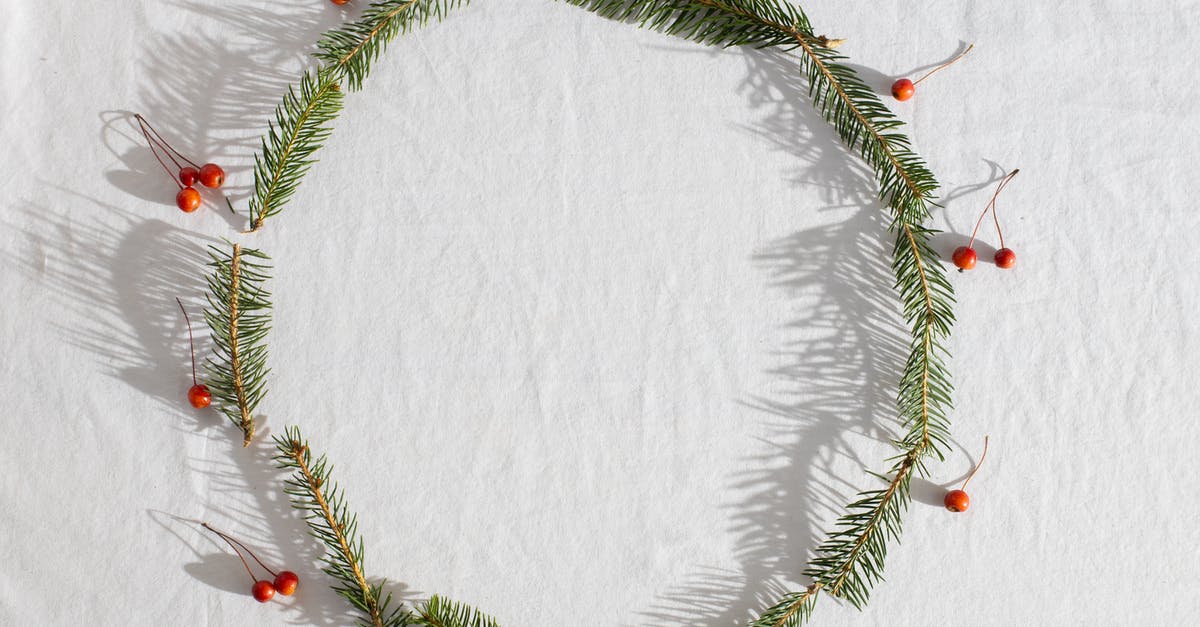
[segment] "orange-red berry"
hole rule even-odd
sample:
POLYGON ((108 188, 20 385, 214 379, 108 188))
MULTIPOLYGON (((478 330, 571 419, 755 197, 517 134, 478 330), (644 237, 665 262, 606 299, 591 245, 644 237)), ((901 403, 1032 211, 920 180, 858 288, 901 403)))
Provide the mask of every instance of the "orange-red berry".
POLYGON ((343 5, 347 4, 350 0, 331 0, 332 3, 336 5, 343 5))
POLYGON ((915 85, 909 78, 903 78, 894 82, 891 88, 892 95, 899 101, 905 101, 913 97, 915 90, 915 85))
POLYGON ((205 384, 195 384, 189 389, 187 394, 189 402, 193 407, 199 409, 207 407, 211 404, 212 397, 210 389, 205 384))
POLYGON ((970 499, 966 492, 962 490, 954 490, 947 493, 944 499, 944 504, 947 510, 954 512, 962 512, 968 510, 970 503, 970 499))
POLYGON ((284 570, 280 572, 275 578, 273 584, 276 590, 281 594, 285 596, 291 596, 295 591, 299 582, 298 576, 293 572, 284 570))
POLYGON ((276 590, 272 583, 265 580, 260 580, 255 583, 252 588, 252 593, 254 598, 261 603, 265 603, 271 600, 275 594, 276 590))
POLYGON ((224 170, 217 165, 212 163, 207 163, 202 166, 199 172, 199 180, 205 186, 211 188, 219 188, 223 184, 225 175, 224 170))
POLYGON ((953 252, 952 259, 955 266, 962 270, 969 270, 976 266, 977 258, 977 254, 973 248, 966 246, 960 246, 953 252))
POLYGON ((178 192, 176 198, 176 202, 179 209, 189 213, 195 211, 201 205, 201 197, 198 191, 192 187, 185 187, 178 192))
POLYGON ((998 267, 1006 269, 1012 268, 1016 262, 1016 257, 1015 252, 1008 248, 1002 248, 994 254, 994 261, 998 267))
POLYGON ((182 185, 189 187, 193 186, 199 177, 199 172, 195 167, 187 166, 180 169, 179 174, 179 180, 182 185))

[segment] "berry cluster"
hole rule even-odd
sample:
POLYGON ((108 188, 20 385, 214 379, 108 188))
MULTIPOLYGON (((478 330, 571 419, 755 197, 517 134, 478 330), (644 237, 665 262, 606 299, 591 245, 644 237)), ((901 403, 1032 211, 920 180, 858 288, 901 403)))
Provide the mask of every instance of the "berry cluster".
POLYGON ((1002 231, 996 213, 996 201, 999 194, 1020 170, 1015 168, 1001 180, 993 196, 982 212, 972 233, 968 245, 959 247, 952 253, 952 260, 955 266, 961 271, 972 269, 976 265, 977 255, 973 247, 977 232, 985 216, 991 210, 997 230, 1001 247, 994 255, 993 259, 996 265, 1003 269, 1010 269, 1016 264, 1015 252, 1005 246, 1002 231))
POLYGON ((194 211, 201 205, 201 195, 193 186, 197 181, 206 187, 215 189, 221 187, 224 181, 225 173, 221 167, 213 163, 207 163, 202 166, 196 164, 170 145, 140 114, 135 114, 135 118, 156 159, 179 188, 176 198, 176 204, 180 210, 189 213, 194 211), (160 153, 174 164, 174 171, 164 160, 160 153))
POLYGON ((267 566, 242 542, 214 528, 206 522, 202 522, 201 526, 224 540, 235 552, 241 560, 252 581, 251 593, 254 598, 261 603, 265 603, 271 600, 277 592, 285 596, 291 596, 297 588, 299 583, 299 578, 294 572, 285 570, 276 572, 267 566), (272 581, 257 579, 241 551, 246 552, 260 567, 268 572, 273 577, 272 581))

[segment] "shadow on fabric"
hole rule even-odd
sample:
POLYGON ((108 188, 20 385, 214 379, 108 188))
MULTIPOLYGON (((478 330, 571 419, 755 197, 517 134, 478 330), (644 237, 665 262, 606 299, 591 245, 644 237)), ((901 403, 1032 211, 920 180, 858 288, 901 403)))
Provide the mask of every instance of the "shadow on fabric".
POLYGON ((790 300, 788 322, 780 328, 769 374, 774 383, 767 389, 750 391, 739 401, 761 412, 764 430, 762 452, 745 461, 750 470, 729 477, 729 489, 749 496, 729 507, 730 527, 736 539, 737 571, 698 564, 684 582, 665 590, 643 615, 650 624, 675 626, 743 624, 787 592, 805 587, 801 574, 827 527, 856 492, 869 486, 847 484, 830 469, 841 456, 872 470, 879 464, 856 459, 852 441, 865 437, 884 441, 895 434, 895 386, 907 353, 907 333, 892 286, 891 241, 885 209, 879 204, 871 171, 857 156, 847 152, 831 125, 814 111, 796 59, 779 51, 738 51, 745 59, 748 74, 741 88, 753 110, 764 115, 758 123, 745 129, 798 160, 796 168, 784 173, 795 185, 818 188, 824 207, 806 209, 854 211, 845 221, 797 232, 765 245, 753 254, 753 262, 763 271, 768 289, 781 291, 790 300))

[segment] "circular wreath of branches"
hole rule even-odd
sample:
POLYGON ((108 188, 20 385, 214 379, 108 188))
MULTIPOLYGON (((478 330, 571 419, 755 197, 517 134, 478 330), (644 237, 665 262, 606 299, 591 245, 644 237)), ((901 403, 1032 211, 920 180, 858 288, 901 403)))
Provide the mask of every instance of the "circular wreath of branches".
MULTIPOLYGON (((945 346, 953 321, 953 291, 929 242, 933 231, 926 227, 938 184, 924 162, 912 149, 899 121, 834 48, 839 41, 816 35, 803 10, 782 0, 561 0, 607 17, 716 47, 745 46, 789 51, 807 80, 814 108, 832 125, 849 150, 858 154, 873 170, 894 241, 891 269, 911 340, 897 391, 897 409, 904 431, 880 488, 862 491, 848 506, 803 572, 812 584, 782 596, 748 624, 752 627, 797 627, 807 620, 822 593, 863 607, 874 585, 881 580, 888 543, 898 540, 913 473, 925 474, 928 459, 943 459, 948 447, 951 386, 945 346)), ((316 46, 317 68, 306 72, 282 99, 256 158, 254 191, 248 203, 249 232, 259 232, 286 206, 332 131, 332 123, 342 110, 345 90, 360 91, 372 65, 397 35, 443 17, 469 0, 380 0, 367 7, 358 19, 325 33, 316 46)), ((415 624, 442 627, 494 627, 495 620, 477 610, 436 596, 411 608, 393 599, 380 583, 372 584, 362 568, 364 549, 352 514, 324 456, 315 456, 297 426, 275 437, 277 465, 291 473, 284 488, 294 507, 303 513, 313 536, 325 546, 324 570, 334 581, 332 587, 354 607, 363 626, 379 627, 415 624)), ((270 326, 269 259, 262 251, 235 245, 213 248, 206 317, 216 349, 205 370, 219 408, 239 429, 246 445, 254 435, 254 413, 267 392, 266 339, 270 326)))

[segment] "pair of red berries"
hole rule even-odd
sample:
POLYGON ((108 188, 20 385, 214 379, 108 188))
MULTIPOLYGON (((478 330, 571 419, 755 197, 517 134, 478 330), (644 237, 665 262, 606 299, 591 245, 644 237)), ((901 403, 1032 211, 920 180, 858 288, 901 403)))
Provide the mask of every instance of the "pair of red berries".
POLYGON ((216 189, 222 186, 225 176, 223 169, 214 163, 207 163, 201 166, 192 161, 171 146, 140 114, 135 114, 135 118, 156 159, 180 189, 176 196, 176 204, 179 209, 188 213, 195 211, 200 205, 202 200, 200 194, 193 185, 198 182, 206 187, 216 189), (175 173, 160 156, 160 152, 175 165, 175 173))
POLYGON ((928 72, 920 78, 915 81, 906 78, 902 78, 894 82, 891 88, 891 92, 894 98, 900 101, 906 101, 912 98, 915 93, 915 86, 929 77, 933 74, 951 65, 956 62, 964 56, 974 47, 972 43, 961 53, 949 61, 938 66, 928 72))
POLYGON ((189 336, 189 344, 191 356, 193 386, 188 390, 187 395, 190 404, 195 408, 200 409, 208 407, 211 403, 212 399, 212 395, 210 390, 206 385, 198 383, 196 372, 194 343, 194 339, 190 322, 190 318, 180 299, 176 298, 178 304, 184 316, 189 336))
POLYGON ((206 522, 202 522, 201 526, 224 540, 236 553, 249 574, 253 583, 251 589, 252 596, 261 603, 265 603, 271 600, 277 592, 285 596, 291 596, 297 588, 299 583, 299 578, 294 572, 285 570, 276 572, 267 566, 242 542, 214 528, 206 522), (241 552, 243 550, 251 556, 257 564, 273 576, 273 580, 258 580, 255 576, 241 552))
POLYGON ((1016 256, 1013 250, 1005 246, 1002 231, 996 213, 996 201, 999 194, 1018 173, 1020 169, 1014 169, 1001 180, 989 203, 985 207, 978 220, 968 244, 957 248, 952 255, 952 261, 960 272, 974 268, 977 261, 977 254, 973 247, 976 236, 983 219, 990 209, 992 213, 1000 241, 1001 247, 994 255, 994 261, 997 266, 1003 269, 1013 268, 1016 262, 1016 256))
POLYGON ((954 512, 962 512, 968 510, 970 503, 970 498, 964 489, 973 477, 986 458, 988 447, 988 437, 985 435, 985 446, 979 462, 972 470, 959 489, 948 492, 944 498, 944 504, 947 510, 954 512))

